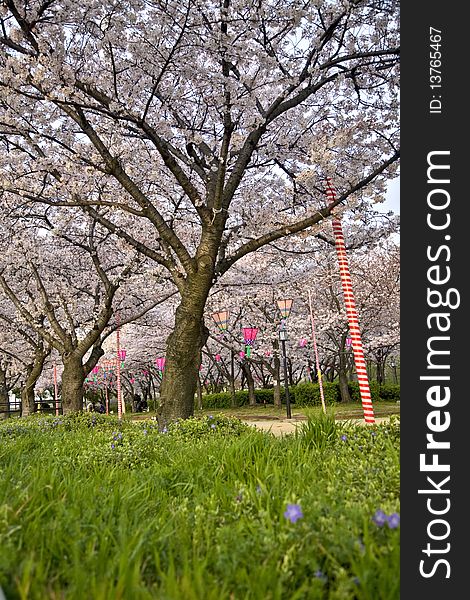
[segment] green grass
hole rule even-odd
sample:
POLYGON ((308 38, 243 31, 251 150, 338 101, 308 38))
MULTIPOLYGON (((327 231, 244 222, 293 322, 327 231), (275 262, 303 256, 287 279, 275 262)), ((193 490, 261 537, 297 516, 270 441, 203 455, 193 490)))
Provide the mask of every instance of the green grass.
MULTIPOLYGON (((244 420, 263 418, 268 419, 281 419, 286 418, 286 407, 278 408, 270 404, 263 405, 259 404, 253 406, 245 405, 241 407, 233 408, 211 409, 195 410, 195 416, 209 416, 215 412, 230 417, 238 418, 244 420)), ((351 403, 345 404, 339 403, 327 407, 327 414, 334 414, 336 419, 362 419, 364 415, 361 403, 351 403)), ((386 417, 400 414, 400 405, 395 402, 387 401, 381 401, 375 403, 373 408, 375 417, 386 417)), ((321 415, 323 411, 321 406, 311 407, 301 407, 297 408, 292 404, 291 411, 293 418, 306 418, 307 413, 314 415, 321 415)), ((132 413, 127 413, 126 418, 134 418, 143 419, 152 417, 155 413, 153 411, 148 413, 140 413, 136 415, 132 413)))
MULTIPOLYGON (((286 407, 278 408, 271 405, 262 405, 250 406, 246 405, 242 407, 234 408, 217 409, 218 413, 241 419, 266 418, 286 418, 286 407)), ((363 409, 360 403, 340 404, 330 405, 327 408, 327 414, 334 414, 336 419, 363 418, 363 409)), ((395 402, 381 401, 374 404, 374 415, 377 417, 383 417, 400 414, 400 405, 395 402)), ((323 411, 321 406, 311 407, 304 407, 296 408, 294 404, 291 408, 292 417, 305 418, 307 414, 316 415, 321 415, 323 411)), ((213 414, 214 410, 205 409, 196 411, 196 415, 203 416, 213 414)))
POLYGON ((160 433, 153 421, 134 423, 100 415, 15 419, 0 425, 0 583, 8 600, 62 599, 261 600, 307 599, 364 600, 394 600, 399 598, 399 529, 376 525, 372 519, 378 508, 389 514, 399 511, 399 426, 393 422, 366 428, 335 422, 331 416, 312 417, 301 426, 299 434, 276 438, 248 427, 238 421, 215 415, 170 426, 168 433, 160 433), (300 505, 304 516, 294 524, 283 515, 288 503, 300 505))

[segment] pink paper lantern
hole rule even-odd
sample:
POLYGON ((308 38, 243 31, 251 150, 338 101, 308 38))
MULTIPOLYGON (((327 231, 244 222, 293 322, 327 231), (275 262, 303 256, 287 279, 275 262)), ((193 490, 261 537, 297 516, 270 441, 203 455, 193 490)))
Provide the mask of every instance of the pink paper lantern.
POLYGON ((165 357, 160 357, 155 360, 156 366, 159 371, 163 372, 165 365, 166 360, 165 357))
POLYGON ((256 338, 258 332, 258 328, 251 327, 247 328, 242 328, 244 341, 246 345, 252 345, 256 338))
POLYGON ((221 360, 221 356, 220 354, 216 354, 215 356, 215 360, 216 362, 220 362, 221 360))
POLYGON ((303 338, 302 337, 299 341, 299 347, 304 348, 307 344, 307 339, 303 338))
POLYGON ((239 354, 240 358, 243 358, 241 359, 245 358, 245 353, 244 351, 240 351, 239 354))

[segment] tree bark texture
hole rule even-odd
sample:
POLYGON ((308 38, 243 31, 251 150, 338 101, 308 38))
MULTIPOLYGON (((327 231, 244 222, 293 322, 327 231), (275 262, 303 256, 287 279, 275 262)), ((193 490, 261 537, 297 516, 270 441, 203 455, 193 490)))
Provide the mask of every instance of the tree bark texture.
POLYGON ((347 369, 347 364, 344 352, 341 352, 339 359, 339 369, 338 373, 339 379, 339 385, 341 397, 341 402, 346 403, 350 403, 352 400, 350 395, 348 383, 349 381, 347 369))
POLYGON ((36 383, 42 373, 45 360, 50 353, 50 350, 45 350, 41 347, 36 349, 33 363, 29 364, 27 370, 27 377, 21 392, 21 416, 27 416, 34 413, 35 409, 35 389, 36 383))
POLYGON ((256 404, 255 390, 254 381, 250 366, 246 361, 243 361, 242 366, 243 371, 246 379, 248 390, 249 406, 255 406, 256 404))
POLYGON ((86 375, 82 362, 82 357, 72 354, 62 357, 63 363, 62 383, 61 392, 63 414, 67 414, 73 412, 82 411, 83 407, 83 386, 86 375))
POLYGON ((175 315, 175 326, 167 340, 165 368, 161 388, 160 405, 158 411, 158 419, 160 428, 177 419, 185 419, 194 415, 194 400, 201 361, 202 349, 208 338, 209 332, 204 323, 203 314, 212 278, 212 272, 206 273, 197 272, 194 276, 188 277, 183 294, 175 315))
POLYGON ((234 352, 235 351, 231 350, 231 355, 230 376, 229 381, 230 385, 231 403, 231 407, 234 408, 237 406, 236 396, 235 375, 235 357, 234 352))

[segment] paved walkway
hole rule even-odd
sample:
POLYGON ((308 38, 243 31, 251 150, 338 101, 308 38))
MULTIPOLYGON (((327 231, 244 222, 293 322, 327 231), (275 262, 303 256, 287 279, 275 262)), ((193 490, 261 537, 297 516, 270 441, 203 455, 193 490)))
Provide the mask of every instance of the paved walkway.
MULTIPOLYGON (((261 420, 246 420, 243 422, 262 430, 269 431, 275 435, 279 436, 295 432, 296 427, 301 423, 306 421, 306 419, 291 418, 293 419, 261 420)), ((363 418, 359 419, 348 419, 355 424, 360 425, 367 425, 363 418)), ((390 417, 376 417, 375 420, 376 424, 388 421, 390 417)))

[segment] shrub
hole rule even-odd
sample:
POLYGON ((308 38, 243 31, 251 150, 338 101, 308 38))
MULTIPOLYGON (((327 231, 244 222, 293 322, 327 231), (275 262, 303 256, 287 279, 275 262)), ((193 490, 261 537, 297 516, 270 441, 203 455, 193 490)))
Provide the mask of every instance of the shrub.
MULTIPOLYGON (((301 406, 310 406, 319 405, 321 401, 319 389, 319 384, 305 383, 289 387, 291 403, 301 406)), ((202 399, 203 408, 208 409, 231 408, 231 395, 228 391, 223 393, 209 394, 204 395, 202 399)), ((333 383, 325 382, 323 385, 325 402, 331 404, 339 401, 339 389, 337 383, 333 383)), ((274 404, 274 391, 272 387, 268 389, 255 389, 255 395, 257 404, 274 404)), ((240 390, 235 393, 236 406, 243 406, 249 403, 248 390, 240 390)), ((283 385, 280 390, 281 400, 285 404, 285 388, 283 385)))
POLYGON ((215 414, 200 418, 198 417, 193 417, 183 420, 179 420, 168 425, 167 431, 168 435, 186 439, 199 438, 204 435, 212 435, 216 434, 229 435, 234 435, 238 436, 249 431, 249 426, 237 418, 226 417, 226 416, 215 414))
MULTIPOLYGON (((319 384, 309 383, 300 383, 292 389, 294 400, 297 406, 313 406, 321 404, 321 400, 319 384)), ((328 404, 334 404, 340 400, 339 388, 337 382, 323 382, 323 388, 325 403, 328 404)))
MULTIPOLYGON (((274 404, 274 391, 271 387, 270 389, 256 389, 255 394, 256 402, 262 404, 266 403, 267 404, 274 404)), ((284 389, 281 389, 281 399, 283 399, 285 394, 284 389)))
MULTIPOLYGON (((348 386, 350 394, 352 401, 357 403, 361 403, 361 398, 359 386, 358 382, 349 382, 348 386)), ((379 390, 380 388, 378 383, 374 381, 370 381, 369 384, 371 395, 372 403, 376 402, 380 400, 379 390)))
POLYGON ((400 401, 400 386, 396 384, 385 384, 380 387, 380 399, 390 401, 400 401))
POLYGON ((207 409, 224 408, 230 408, 231 404, 231 394, 228 392, 222 392, 216 393, 206 394, 202 396, 202 404, 203 408, 207 409))
MULTIPOLYGON (((372 402, 376 402, 381 400, 394 401, 400 400, 400 385, 388 384, 380 385, 374 381, 369 382, 371 393, 372 402)), ((350 382, 348 385, 351 397, 354 402, 361 402, 359 387, 358 382, 350 382)))
MULTIPOLYGON (((220 393, 216 393, 203 395, 202 400, 203 409, 213 409, 230 408, 232 403, 231 393, 227 392, 222 392, 220 393)), ((256 402, 260 404, 268 403, 273 405, 274 397, 273 389, 256 389, 255 394, 256 402)), ((249 403, 249 395, 247 390, 238 390, 235 394, 235 405, 238 407, 246 405, 249 403)), ((281 398, 284 399, 284 388, 281 391, 281 398)))
MULTIPOLYGON (((319 384, 306 382, 289 388, 291 402, 299 407, 310 406, 317 406, 321 404, 319 384)), ((374 380, 369 383, 372 401, 376 402, 381 400, 396 401, 400 399, 400 386, 390 384, 379 386, 374 380)), ((231 395, 228 391, 219 393, 204 395, 202 399, 203 408, 208 409, 231 408, 231 395)), ((323 388, 325 403, 331 405, 342 401, 338 382, 327 382, 323 381, 323 388)), ((274 389, 255 389, 255 396, 257 404, 274 404, 274 389)), ((235 393, 236 406, 240 407, 249 404, 248 390, 240 390, 235 393)), ((351 381, 348 385, 352 401, 357 403, 361 403, 359 384, 351 381)), ((281 401, 285 404, 285 387, 281 386, 281 401)))

